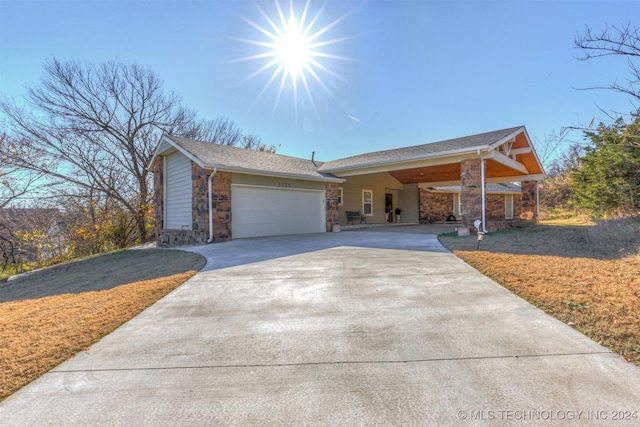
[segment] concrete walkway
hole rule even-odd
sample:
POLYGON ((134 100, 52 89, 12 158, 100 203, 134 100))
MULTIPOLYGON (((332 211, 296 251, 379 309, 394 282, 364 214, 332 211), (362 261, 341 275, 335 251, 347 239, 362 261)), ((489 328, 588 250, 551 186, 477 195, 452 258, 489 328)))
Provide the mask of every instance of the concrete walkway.
POLYGON ((206 268, 184 285, 86 351, 59 366, 0 403, 0 426, 45 425, 201 426, 208 425, 391 425, 637 425, 640 421, 640 369, 505 290, 446 251, 433 235, 401 232, 388 229, 242 240, 191 248, 209 258, 206 268))

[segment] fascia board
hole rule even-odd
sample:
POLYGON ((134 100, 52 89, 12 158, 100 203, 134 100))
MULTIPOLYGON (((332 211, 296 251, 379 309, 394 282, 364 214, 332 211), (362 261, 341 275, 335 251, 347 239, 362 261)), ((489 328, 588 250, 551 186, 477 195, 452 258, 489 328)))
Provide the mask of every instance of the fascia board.
POLYGON ((461 185, 461 180, 456 180, 454 181, 450 181, 428 182, 424 182, 418 183, 418 188, 429 189, 427 188, 434 187, 457 186, 461 185))
MULTIPOLYGON (((523 133, 527 142, 528 146, 531 148, 531 152, 534 156, 539 167, 542 172, 542 175, 546 177, 546 173, 534 148, 530 138, 526 129, 524 126, 503 138, 495 142, 489 146, 489 150, 493 151, 503 144, 511 139, 515 138, 519 133, 523 133)), ((518 152, 513 154, 519 154, 518 152)))
POLYGON ((349 176, 383 172, 421 167, 435 166, 444 164, 455 163, 464 160, 477 158, 477 150, 486 150, 487 146, 472 148, 474 149, 455 150, 439 153, 435 156, 415 156, 411 158, 393 161, 382 161, 361 165, 327 169, 323 169, 322 172, 331 173, 338 176, 349 176))
MULTIPOLYGON (((514 139, 518 134, 522 133, 525 129, 524 127, 520 127, 520 128, 511 133, 504 137, 496 141, 489 145, 488 149, 492 151, 496 149, 500 146, 514 139)), ((530 141, 529 141, 527 137, 527 141, 531 146, 530 141)), ((525 135, 526 137, 526 133, 525 131, 525 135)))
POLYGON ((251 169, 235 167, 227 167, 218 165, 218 166, 211 164, 207 164, 202 167, 208 169, 212 169, 215 167, 219 171, 235 173, 240 173, 258 176, 266 176, 280 178, 298 179, 301 180, 325 182, 331 182, 342 183, 347 180, 337 177, 315 177, 307 175, 285 173, 269 172, 251 169))
POLYGON ((529 181, 540 181, 546 178, 543 174, 527 174, 529 175, 510 176, 504 177, 500 177, 486 178, 486 183, 507 183, 529 181))
POLYGON ((203 162, 195 156, 189 152, 169 138, 163 135, 160 140, 152 157, 148 165, 147 164, 147 169, 151 169, 156 158, 158 156, 167 151, 166 149, 160 152, 160 148, 163 142, 165 142, 180 152, 191 160, 195 163, 204 168, 205 166, 203 162))

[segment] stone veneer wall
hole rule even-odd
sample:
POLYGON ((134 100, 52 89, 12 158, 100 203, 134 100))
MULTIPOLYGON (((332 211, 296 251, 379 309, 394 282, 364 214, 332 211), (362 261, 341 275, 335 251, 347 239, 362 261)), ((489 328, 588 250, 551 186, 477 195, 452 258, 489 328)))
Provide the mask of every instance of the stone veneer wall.
POLYGON ((513 219, 505 219, 505 194, 488 194, 486 198, 486 216, 487 224, 486 229, 489 231, 494 231, 515 226, 521 224, 523 222, 519 215, 521 210, 520 205, 521 195, 517 194, 513 194, 513 219))
MULTIPOLYGON (((154 175, 154 184, 155 212, 157 233, 156 242, 158 246, 176 246, 206 243, 209 237, 208 181, 211 171, 207 170, 192 162, 192 230, 163 230, 164 194, 163 158, 159 157, 155 162, 154 175)), ((221 242, 231 240, 231 174, 227 172, 217 172, 213 179, 212 185, 213 231, 213 242, 221 242)))
POLYGON ((339 224, 339 208, 338 204, 339 194, 339 183, 326 183, 326 231, 331 232, 334 225, 339 224))
POLYGON ((232 177, 230 172, 219 172, 215 176, 212 183, 213 203, 213 235, 215 243, 232 240, 232 230, 231 191, 232 177))
POLYGON ((519 215, 521 219, 533 220, 537 220, 537 181, 522 181, 521 184, 521 210, 519 215))
POLYGON ((453 213, 453 197, 452 193, 440 193, 432 192, 422 188, 419 188, 419 217, 421 223, 430 223, 434 221, 441 221, 443 216, 447 217, 453 213))
MULTIPOLYGON (((482 191, 481 168, 481 162, 485 160, 475 159, 461 161, 461 206, 462 224, 467 227, 472 227, 475 220, 482 218, 482 191)), ((486 193, 486 180, 485 182, 485 195, 486 193)))
MULTIPOLYGON (((485 213, 487 222, 498 220, 505 220, 505 194, 487 194, 486 196, 485 213)), ((515 200, 514 203, 515 206, 515 200)))

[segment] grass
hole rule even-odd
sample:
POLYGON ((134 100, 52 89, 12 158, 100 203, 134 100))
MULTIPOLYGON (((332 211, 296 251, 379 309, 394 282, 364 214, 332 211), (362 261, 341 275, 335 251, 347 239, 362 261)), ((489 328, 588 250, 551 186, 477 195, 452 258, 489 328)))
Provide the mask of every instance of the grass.
POLYGON ((54 367, 102 338, 186 281, 205 265, 206 260, 198 254, 181 251, 154 249, 121 251, 63 264, 34 272, 0 284, 0 401, 54 367))
POLYGON ((440 235, 440 240, 449 250, 475 268, 533 304, 632 362, 640 366, 640 218, 621 220, 612 220, 591 224, 578 224, 574 221, 555 221, 522 228, 514 228, 488 234, 478 247, 476 236, 458 237, 451 235, 440 235))

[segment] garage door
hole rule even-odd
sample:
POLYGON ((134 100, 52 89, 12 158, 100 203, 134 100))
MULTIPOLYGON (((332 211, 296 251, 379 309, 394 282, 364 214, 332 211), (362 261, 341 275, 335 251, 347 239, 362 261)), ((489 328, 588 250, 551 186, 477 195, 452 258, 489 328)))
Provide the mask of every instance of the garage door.
POLYGON ((309 233, 326 232, 325 218, 324 191, 318 190, 283 189, 279 188, 232 185, 232 238, 239 238, 309 233))

